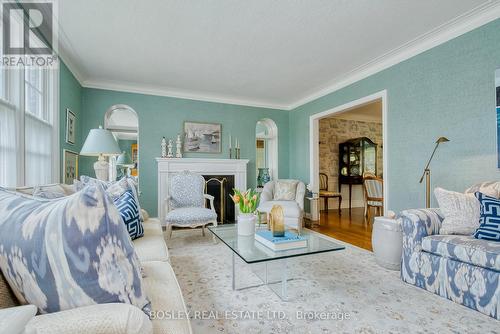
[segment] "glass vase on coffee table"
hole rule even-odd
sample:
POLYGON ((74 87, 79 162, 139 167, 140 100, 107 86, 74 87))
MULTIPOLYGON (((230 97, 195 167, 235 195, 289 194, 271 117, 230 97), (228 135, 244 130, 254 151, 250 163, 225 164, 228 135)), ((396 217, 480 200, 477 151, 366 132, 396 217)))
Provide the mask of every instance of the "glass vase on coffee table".
POLYGON ((271 210, 270 215, 270 228, 272 232, 273 237, 283 237, 285 234, 285 230, 284 217, 283 208, 279 205, 274 205, 271 210))

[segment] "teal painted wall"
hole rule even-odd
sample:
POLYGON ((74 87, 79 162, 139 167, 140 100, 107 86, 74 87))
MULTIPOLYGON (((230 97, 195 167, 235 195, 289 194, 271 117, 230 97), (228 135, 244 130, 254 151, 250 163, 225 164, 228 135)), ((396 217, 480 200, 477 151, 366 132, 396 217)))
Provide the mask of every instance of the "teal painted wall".
MULTIPOLYGON (((183 120, 217 122, 223 123, 223 153, 216 155, 191 154, 190 157, 228 157, 227 138, 230 130, 234 136, 238 134, 242 143, 242 158, 250 158, 248 181, 250 186, 255 185, 255 155, 254 142, 256 121, 266 117, 274 119, 279 129, 280 177, 294 177, 309 182, 309 116, 385 89, 388 93, 388 137, 386 143, 389 152, 388 173, 384 176, 389 183, 389 208, 396 211, 406 208, 424 206, 424 189, 418 182, 421 170, 433 147, 433 141, 442 134, 452 141, 441 147, 432 165, 433 186, 440 186, 453 190, 462 191, 472 183, 500 177, 496 164, 496 127, 494 70, 500 67, 500 19, 342 89, 297 108, 290 112, 129 93, 82 88, 65 65, 61 63, 60 83, 61 165, 63 148, 79 151, 89 129, 103 123, 104 114, 111 105, 122 103, 129 105, 138 112, 140 124, 140 152, 142 203, 152 214, 156 214, 156 164, 153 158, 160 154, 159 142, 162 136, 173 138, 182 131, 183 120), (77 143, 73 145, 65 144, 65 127, 67 106, 77 115, 77 143)), ((80 157, 80 174, 93 175, 94 158, 80 157)))
POLYGON ((59 81, 60 86, 59 97, 59 102, 60 114, 59 118, 60 124, 60 165, 61 183, 63 179, 63 150, 66 149, 79 153, 83 142, 82 137, 81 125, 82 123, 82 87, 71 72, 61 60, 60 64, 59 81), (74 145, 72 144, 66 143, 66 109, 68 108, 76 115, 76 140, 74 145))
POLYGON ((496 163, 496 127, 494 70, 500 67, 500 19, 486 25, 342 89, 292 110, 290 117, 290 176, 309 182, 309 116, 386 89, 388 94, 388 137, 384 141, 388 151, 388 174, 383 176, 389 181, 389 209, 397 211, 406 208, 424 206, 424 188, 418 182, 425 163, 433 148, 435 140, 440 136, 447 136, 452 141, 440 147, 432 164, 432 182, 434 187, 439 186, 452 190, 461 191, 475 182, 500 178, 500 173, 496 163))
MULTIPOLYGON (((248 168, 248 185, 254 187, 256 183, 255 160, 255 127, 258 120, 264 118, 269 118, 275 121, 278 127, 279 143, 279 177, 286 178, 289 174, 289 145, 288 141, 289 111, 250 107, 157 96, 104 90, 83 88, 82 131, 85 135, 91 129, 103 124, 105 112, 114 104, 125 104, 131 106, 139 115, 139 166, 141 195, 141 205, 153 215, 157 213, 157 168, 155 158, 161 155, 160 141, 163 136, 174 139, 178 133, 182 133, 183 121, 213 122, 222 124, 222 154, 209 154, 193 153, 185 155, 185 157, 229 158, 228 137, 230 131, 233 137, 237 136, 241 143, 241 158, 250 160, 248 168)), ((81 157, 80 162, 80 174, 95 175, 92 166, 96 158, 81 157)))

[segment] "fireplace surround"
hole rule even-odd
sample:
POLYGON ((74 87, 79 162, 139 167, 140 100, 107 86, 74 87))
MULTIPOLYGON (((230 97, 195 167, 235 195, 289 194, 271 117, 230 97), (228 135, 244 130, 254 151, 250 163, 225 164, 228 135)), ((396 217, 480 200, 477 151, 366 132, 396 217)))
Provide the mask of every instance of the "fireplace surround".
POLYGON ((219 223, 234 222, 235 216, 235 206, 232 200, 229 195, 231 194, 234 187, 234 175, 202 175, 205 179, 205 193, 214 196, 214 205, 217 215, 219 223))

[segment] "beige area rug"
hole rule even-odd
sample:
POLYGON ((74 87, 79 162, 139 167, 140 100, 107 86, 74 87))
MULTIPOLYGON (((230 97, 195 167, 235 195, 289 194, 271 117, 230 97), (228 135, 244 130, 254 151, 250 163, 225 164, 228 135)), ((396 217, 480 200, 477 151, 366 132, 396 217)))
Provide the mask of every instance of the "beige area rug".
MULTIPOLYGON (((190 315, 194 333, 206 334, 211 333, 298 333, 482 333, 500 333, 500 322, 494 319, 401 281, 398 272, 387 270, 377 265, 372 253, 347 244, 345 250, 288 259, 289 277, 295 279, 288 283, 290 301, 283 302, 267 285, 233 292, 231 284, 231 250, 221 242, 214 244, 209 231, 204 238, 199 230, 174 231, 172 239, 167 240, 172 264, 183 293, 190 315)), ((237 287, 256 285, 261 282, 251 267, 237 257, 237 287)), ((275 266, 275 270, 279 275, 279 266, 275 266)))

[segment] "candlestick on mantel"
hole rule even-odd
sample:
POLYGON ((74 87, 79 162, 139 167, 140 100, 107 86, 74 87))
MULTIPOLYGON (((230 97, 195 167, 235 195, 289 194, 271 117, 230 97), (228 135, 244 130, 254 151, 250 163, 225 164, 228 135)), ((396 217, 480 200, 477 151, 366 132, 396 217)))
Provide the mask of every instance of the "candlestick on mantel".
POLYGON ((233 148, 232 147, 232 141, 231 134, 229 134, 229 149, 233 148))

